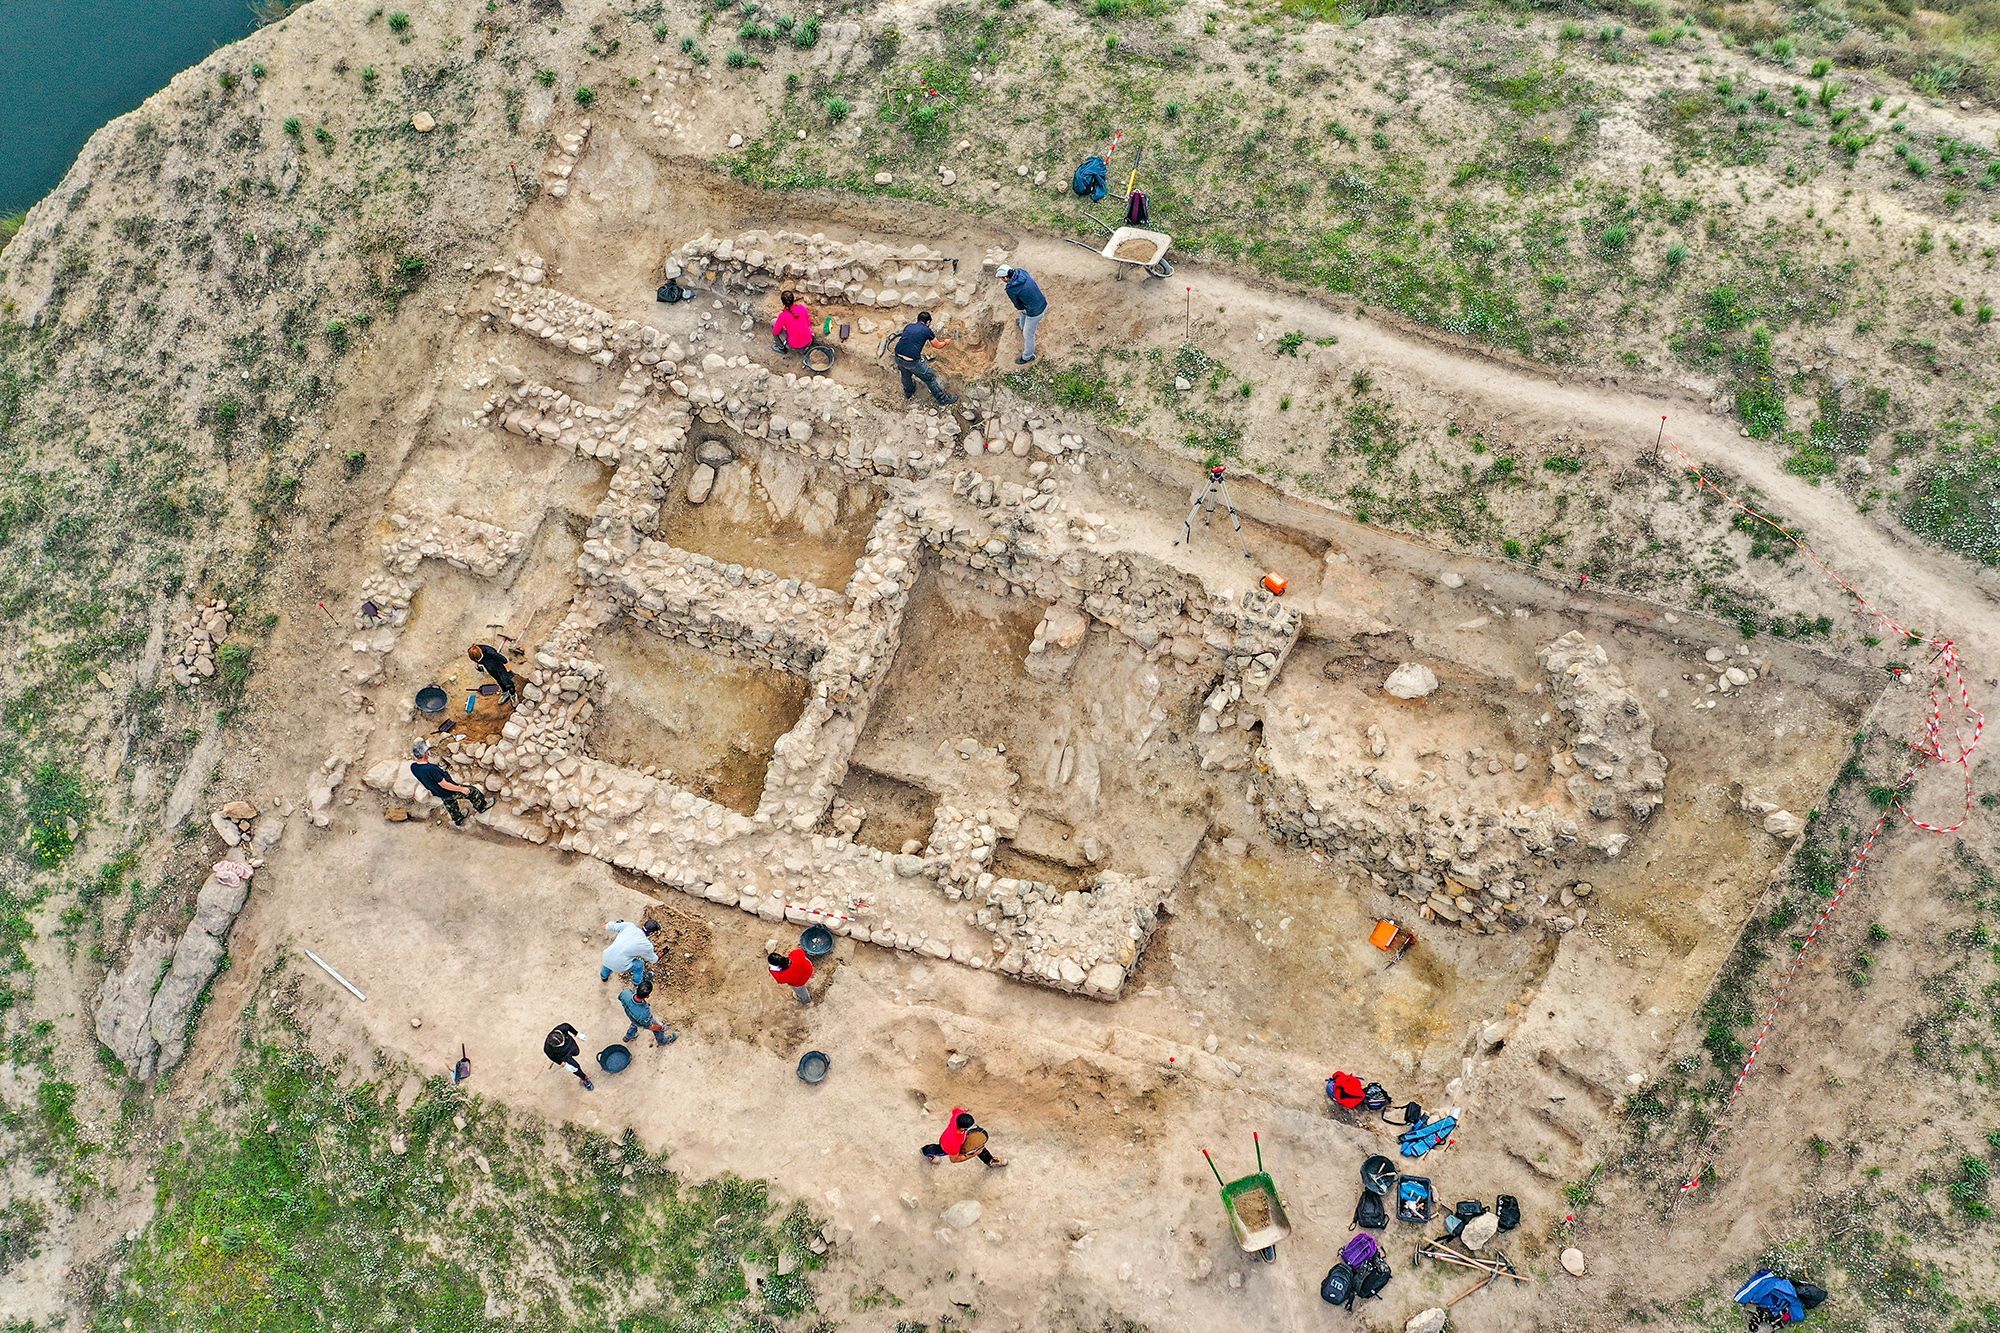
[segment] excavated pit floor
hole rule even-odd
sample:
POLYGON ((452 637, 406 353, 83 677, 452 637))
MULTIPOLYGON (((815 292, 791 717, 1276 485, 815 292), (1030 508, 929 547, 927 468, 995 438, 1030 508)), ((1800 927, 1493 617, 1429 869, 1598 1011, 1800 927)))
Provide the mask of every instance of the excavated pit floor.
POLYGON ((797 719, 807 695, 807 682, 784 672, 688 646, 635 624, 621 623, 601 631, 591 648, 606 668, 606 684, 587 739, 591 754, 629 768, 665 770, 678 785, 744 814, 754 813, 762 793, 774 743, 797 719))
POLYGON ((662 541, 721 561, 764 569, 833 590, 844 588, 864 548, 883 498, 880 488, 858 481, 846 469, 770 448, 710 426, 692 434, 693 443, 717 438, 737 453, 736 460, 717 469, 711 493, 701 504, 689 502, 689 480, 698 465, 691 448, 667 482, 668 495, 661 509, 658 532, 662 541))

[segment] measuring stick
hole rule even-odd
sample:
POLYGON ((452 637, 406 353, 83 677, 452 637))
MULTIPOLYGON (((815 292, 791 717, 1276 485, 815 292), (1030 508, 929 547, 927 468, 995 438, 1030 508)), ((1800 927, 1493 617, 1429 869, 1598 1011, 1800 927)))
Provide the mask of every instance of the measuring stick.
POLYGON ((361 1001, 366 1002, 367 996, 355 986, 311 949, 303 949, 305 956, 361 1001))

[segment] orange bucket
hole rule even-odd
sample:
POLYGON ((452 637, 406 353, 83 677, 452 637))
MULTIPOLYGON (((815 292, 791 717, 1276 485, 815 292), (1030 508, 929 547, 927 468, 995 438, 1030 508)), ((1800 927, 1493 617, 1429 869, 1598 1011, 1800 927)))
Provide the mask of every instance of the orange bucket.
POLYGON ((1377 923, 1369 937, 1369 943, 1378 949, 1386 952, 1392 948, 1399 928, 1394 920, 1382 920, 1377 923))
POLYGON ((1274 596, 1282 596, 1289 584, 1285 577, 1276 572, 1267 572, 1262 579, 1262 586, 1274 596))

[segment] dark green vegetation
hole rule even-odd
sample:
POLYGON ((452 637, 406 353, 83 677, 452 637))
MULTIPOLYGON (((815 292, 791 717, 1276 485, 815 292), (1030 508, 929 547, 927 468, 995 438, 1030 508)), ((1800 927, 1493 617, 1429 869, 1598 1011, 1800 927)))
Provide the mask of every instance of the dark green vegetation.
POLYGON ((340 1328, 721 1330, 770 1328, 813 1307, 808 1273, 821 1263, 826 1244, 802 1207, 781 1212, 756 1184, 728 1178, 691 1188, 637 1142, 568 1129, 546 1136, 439 1078, 430 1079, 407 1111, 397 1111, 391 1090, 368 1083, 351 1085, 307 1051, 298 1034, 280 1029, 246 1050, 227 1106, 193 1126, 160 1167, 160 1212, 137 1243, 99 1327, 290 1329, 340 1328), (769 1274, 755 1293, 746 1285, 745 1264, 769 1274))

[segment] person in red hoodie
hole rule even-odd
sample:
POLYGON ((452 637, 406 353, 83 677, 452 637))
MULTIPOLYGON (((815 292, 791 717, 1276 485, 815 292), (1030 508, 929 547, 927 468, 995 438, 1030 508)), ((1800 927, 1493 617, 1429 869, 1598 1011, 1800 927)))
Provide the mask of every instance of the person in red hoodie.
POLYGON ((945 1128, 937 1142, 925 1145, 921 1150, 925 1158, 934 1163, 946 1160, 957 1163, 976 1156, 987 1168, 1007 1165, 1004 1160, 996 1158, 987 1147, 988 1133, 977 1125, 973 1116, 963 1108, 954 1106, 945 1128))
POLYGON ((801 352, 813 343, 812 317, 808 308, 791 289, 781 292, 782 309, 772 325, 774 349, 780 352, 801 352))
POLYGON ((812 1004, 812 994, 808 984, 814 975, 814 965, 803 947, 795 947, 788 956, 773 952, 767 955, 767 961, 773 980, 792 989, 799 1003, 805 1005, 812 1004))

